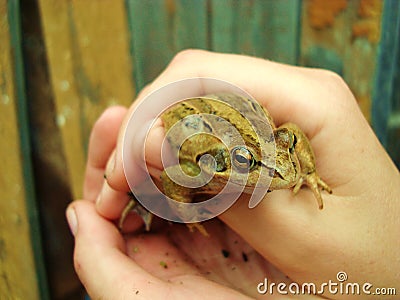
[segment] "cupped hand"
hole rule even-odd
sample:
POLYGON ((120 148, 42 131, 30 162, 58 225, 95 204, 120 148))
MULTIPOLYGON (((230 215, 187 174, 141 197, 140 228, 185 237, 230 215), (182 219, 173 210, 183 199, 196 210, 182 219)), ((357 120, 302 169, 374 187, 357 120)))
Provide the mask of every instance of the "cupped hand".
MULTIPOLYGON (((103 179, 106 169, 108 160, 114 149, 119 128, 127 109, 115 106, 105 111, 94 126, 91 136, 84 192, 86 200, 74 201, 67 210, 67 216, 75 241, 74 263, 77 273, 92 299, 123 299, 133 297, 148 299, 157 299, 164 297, 175 299, 214 299, 218 297, 229 299, 246 299, 250 296, 258 296, 257 285, 262 282, 267 275, 269 280, 291 283, 289 279, 270 264, 240 237, 217 219, 209 221, 205 226, 210 236, 206 237, 198 232, 192 233, 183 224, 169 224, 163 221, 153 225, 151 233, 141 234, 137 232, 122 235, 113 221, 122 212, 109 209, 109 217, 101 216, 97 210, 102 209, 103 201, 109 201, 107 197, 116 200, 115 206, 121 210, 128 200, 126 192, 112 190, 103 179)), ((136 216, 130 216, 124 226, 133 230, 141 226, 141 220, 136 216)))
MULTIPOLYGON (((108 111, 97 123, 91 137, 85 186, 84 201, 74 202, 66 215, 76 214, 77 219, 75 263, 79 276, 93 296, 117 283, 121 291, 142 294, 164 292, 214 297, 218 293, 233 293, 228 297, 245 295, 257 297, 257 284, 267 278, 272 282, 314 283, 318 286, 331 280, 335 281, 338 271, 347 272, 348 282, 371 282, 374 287, 399 287, 399 262, 397 252, 399 248, 400 178, 398 171, 378 141, 361 113, 353 96, 339 76, 327 71, 288 66, 256 58, 191 50, 179 54, 159 77, 143 91, 128 112, 121 108, 108 111), (188 232, 185 227, 165 223, 153 234, 133 234, 123 240, 111 221, 117 219, 128 200, 126 193, 128 189, 121 162, 121 135, 117 143, 118 128, 122 132, 128 118, 135 106, 151 92, 170 82, 189 77, 211 77, 228 81, 243 88, 269 110, 277 125, 290 121, 300 126, 310 139, 317 161, 317 169, 320 175, 333 189, 333 195, 323 194, 325 209, 319 211, 310 189, 302 189, 295 197, 289 189, 271 192, 255 209, 248 209, 246 196, 218 218, 223 221, 214 220, 206 223, 210 238, 188 232), (114 253, 109 259, 101 260, 108 250, 114 253), (105 171, 108 180, 102 179, 105 171), (91 247, 99 252, 90 251, 91 247)), ((153 130, 148 142, 155 147, 147 147, 146 157, 158 158, 162 133, 160 128, 153 130)), ((127 227, 136 230, 140 225, 140 219, 133 217, 127 220, 127 227)), ((161 168, 160 160, 154 159, 149 163, 155 171, 161 168)), ((344 295, 328 293, 326 289, 324 296, 330 298, 340 298, 344 295)))

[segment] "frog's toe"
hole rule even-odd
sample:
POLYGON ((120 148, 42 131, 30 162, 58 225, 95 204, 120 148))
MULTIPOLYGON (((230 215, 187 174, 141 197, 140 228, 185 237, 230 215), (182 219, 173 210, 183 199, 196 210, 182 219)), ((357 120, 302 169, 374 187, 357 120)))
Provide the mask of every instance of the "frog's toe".
POLYGON ((129 213, 136 205, 137 204, 135 200, 133 199, 131 199, 125 207, 120 217, 118 225, 118 227, 121 231, 123 229, 123 225, 125 220, 129 213))
POLYGON ((332 194, 332 190, 319 176, 318 178, 318 184, 322 189, 326 191, 330 194, 332 194))
MULTIPOLYGON (((319 209, 323 209, 323 200, 320 191, 319 186, 322 181, 318 175, 317 176, 316 172, 314 172, 304 176, 307 185, 312 191, 317 201, 319 208, 319 209)), ((324 183, 325 186, 327 187, 328 186, 324 183)), ((322 188, 324 188, 323 185, 322 188)))
POLYGON ((153 214, 146 209, 139 203, 133 199, 130 200, 130 201, 124 209, 119 220, 119 224, 118 225, 120 230, 124 229, 123 228, 123 224, 125 220, 129 213, 129 212, 133 211, 140 216, 143 221, 145 225, 145 229, 146 231, 150 231, 150 227, 152 222, 153 216, 153 214))
POLYGON ((321 197, 320 191, 318 187, 318 186, 316 187, 311 187, 312 193, 313 191, 314 196, 316 199, 320 210, 322 210, 324 205, 323 202, 322 195, 321 197))
POLYGON ((195 229, 197 229, 203 236, 208 237, 209 237, 209 235, 207 231, 204 226, 200 223, 188 223, 186 224, 190 231, 190 232, 194 232, 195 229))
POLYGON ((323 202, 320 190, 320 188, 326 191, 331 194, 332 193, 332 189, 322 180, 316 172, 315 172, 305 175, 305 179, 306 183, 312 191, 318 203, 319 207, 319 209, 323 209, 323 202))
POLYGON ((301 176, 293 189, 293 193, 296 195, 300 189, 304 182, 304 178, 305 177, 301 176))

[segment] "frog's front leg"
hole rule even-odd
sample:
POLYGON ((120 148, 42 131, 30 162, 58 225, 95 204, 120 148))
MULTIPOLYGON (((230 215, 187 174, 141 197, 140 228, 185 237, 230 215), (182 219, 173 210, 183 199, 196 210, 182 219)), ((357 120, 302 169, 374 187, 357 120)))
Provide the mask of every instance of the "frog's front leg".
POLYGON ((122 232, 124 222, 129 213, 132 211, 136 212, 142 219, 145 225, 145 227, 146 231, 150 231, 150 227, 152 222, 153 216, 154 215, 141 205, 135 197, 132 192, 127 193, 129 194, 130 199, 128 203, 125 207, 120 217, 118 225, 119 228, 122 232))
POLYGON ((332 192, 331 188, 322 180, 318 174, 316 169, 315 158, 312 148, 308 139, 302 130, 296 125, 292 123, 286 123, 278 128, 286 128, 293 133, 296 138, 294 148, 297 158, 300 164, 300 175, 296 184, 293 190, 295 194, 297 193, 303 184, 306 184, 312 191, 318 203, 320 209, 324 208, 323 207, 323 202, 322 197, 320 193, 320 188, 321 188, 329 193, 333 193, 332 192))
MULTIPOLYGON (((183 203, 192 203, 193 199, 193 188, 186 187, 178 184, 169 177, 166 171, 163 171, 161 175, 161 179, 163 187, 163 191, 166 196, 178 202, 183 203)), ((180 217, 184 215, 190 214, 192 218, 195 218, 197 213, 198 213, 194 206, 190 206, 178 205, 177 210, 177 216, 180 217)), ((195 222, 193 223, 186 223, 187 226, 192 233, 195 228, 204 236, 210 236, 202 224, 195 222)), ((176 166, 168 167, 168 172, 174 173, 174 169, 177 170, 181 167, 177 164, 176 166)), ((184 165, 181 166, 183 171, 187 171, 184 165)), ((188 176, 193 176, 196 174, 188 174, 188 176)))

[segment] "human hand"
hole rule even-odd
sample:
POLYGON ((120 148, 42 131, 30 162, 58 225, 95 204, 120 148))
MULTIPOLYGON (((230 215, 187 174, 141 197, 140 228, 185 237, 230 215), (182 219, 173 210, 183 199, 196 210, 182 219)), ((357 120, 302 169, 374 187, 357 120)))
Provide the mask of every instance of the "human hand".
MULTIPOLYGON (((288 121, 298 124, 310 139, 317 159, 317 169, 322 178, 333 188, 333 195, 322 194, 326 205, 322 212, 317 209, 311 192, 307 189, 302 190, 295 196, 288 190, 273 191, 255 209, 249 210, 244 199, 237 201, 234 206, 219 217, 227 227, 216 221, 206 223, 212 242, 198 248, 204 237, 190 233, 180 226, 174 225, 153 235, 135 235, 129 238, 124 248, 118 248, 122 257, 131 256, 130 263, 136 266, 136 277, 130 274, 129 281, 140 282, 146 271, 168 283, 171 277, 164 277, 162 271, 174 277, 174 270, 180 270, 181 274, 198 274, 193 277, 196 287, 201 287, 203 283, 212 284, 207 278, 237 289, 248 295, 256 296, 256 285, 265 277, 276 282, 313 282, 318 285, 335 279, 338 271, 346 271, 350 282, 371 282, 376 287, 397 287, 399 281, 397 251, 399 247, 399 173, 379 143, 359 110, 354 98, 340 78, 330 72, 287 66, 259 59, 233 55, 215 54, 200 51, 190 51, 179 54, 170 65, 138 98, 138 103, 150 92, 172 81, 190 77, 212 77, 229 81, 243 88, 267 108, 278 125, 288 121), (171 249, 174 259, 179 256, 192 259, 188 269, 169 264, 166 270, 153 269, 164 249, 171 249), (250 253, 250 247, 235 235, 235 231, 259 253, 252 252, 256 259, 235 259, 235 266, 240 272, 228 272, 226 265, 243 253, 250 253), (249 266, 256 269, 243 285, 239 280, 249 266), (218 255, 220 261, 211 265, 198 263, 218 255), (221 255, 221 249, 229 250, 232 256, 228 260, 221 255), (135 243, 146 251, 141 254, 135 252, 135 243), (281 272, 271 271, 270 263, 278 268, 281 272), (228 240, 237 241, 242 246, 236 247, 228 240)), ((119 117, 109 118, 116 121, 111 135, 101 134, 104 130, 94 129, 92 137, 90 150, 85 187, 85 198, 94 202, 103 184, 102 177, 107 159, 115 145, 117 129, 125 112, 121 112, 119 117)), ((126 192, 128 188, 124 176, 119 153, 121 149, 118 145, 107 169, 107 179, 97 205, 98 213, 110 220, 118 218, 127 201, 126 192)), ((156 150, 147 157, 159 157, 157 142, 161 140, 161 130, 154 130, 148 140, 156 146, 147 148, 156 150)), ((94 214, 93 204, 87 202, 73 203, 81 227, 80 206, 88 205, 96 218, 114 228, 110 223, 94 214)), ((84 269, 91 273, 82 274, 83 266, 78 273, 84 282, 90 282, 91 274, 100 275, 89 266, 84 269)), ((136 228, 140 225, 138 218, 131 218, 127 227, 136 228)), ((75 262, 86 262, 86 255, 76 255, 75 262)), ((76 252, 88 243, 79 244, 79 233, 78 229, 76 252)), ((151 161, 153 169, 160 169, 160 161, 151 161)), ((114 273, 127 275, 127 267, 114 273)), ((103 240, 97 228, 94 232, 99 240, 103 240)), ((325 293, 326 297, 343 297, 325 293)), ((140 286, 145 291, 149 290, 148 286, 140 286)))
MULTIPOLYGON (((253 286, 254 282, 268 274, 269 278, 277 278, 284 283, 289 280, 268 263, 235 233, 216 219, 206 224, 210 237, 205 237, 199 233, 190 233, 185 226, 161 224, 165 226, 146 234, 131 234, 123 237, 111 220, 118 218, 128 199, 126 193, 113 190, 106 184, 100 194, 113 197, 117 202, 108 211, 109 217, 105 218, 96 211, 95 201, 102 188, 107 161, 115 146, 117 133, 127 109, 119 107, 107 109, 95 124, 91 136, 84 193, 84 200, 73 202, 67 210, 67 217, 72 231, 75 237, 75 245, 74 262, 77 273, 92 299, 122 299, 136 296, 148 299, 157 299, 166 295, 173 299, 187 298, 212 299, 219 297, 230 299, 246 299, 248 294, 256 296, 257 290, 253 286), (243 294, 238 293, 235 289, 242 290, 243 294)), ((140 218, 127 218, 126 226, 132 230, 141 225, 140 218)), ((97 202, 97 208, 102 209, 102 202, 97 202)))

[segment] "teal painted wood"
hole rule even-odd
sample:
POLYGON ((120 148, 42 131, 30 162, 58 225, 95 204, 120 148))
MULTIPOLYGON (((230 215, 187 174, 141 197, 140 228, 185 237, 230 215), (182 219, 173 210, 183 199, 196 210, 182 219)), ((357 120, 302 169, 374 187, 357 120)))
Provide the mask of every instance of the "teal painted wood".
POLYGON ((301 61, 303 66, 315 68, 321 68, 330 70, 337 73, 341 76, 344 76, 344 69, 343 60, 339 54, 335 50, 320 46, 319 44, 314 46, 310 46, 302 55, 301 61))
POLYGON ((165 0, 153 0, 149 1, 135 0, 126 0, 129 26, 131 34, 131 51, 134 63, 134 75, 138 92, 146 84, 155 78, 166 66, 176 53, 185 48, 199 48, 206 49, 208 42, 208 31, 207 0, 201 0, 194 1, 188 0, 173 1, 169 7, 165 0))
POLYGON ((253 55, 255 54, 251 47, 251 26, 250 22, 252 14, 252 3, 249 1, 223 0, 211 1, 211 46, 214 51, 230 53, 245 53, 253 55), (244 19, 248 22, 243 22, 244 19))
POLYGON ((209 27, 208 28, 209 18, 207 0, 175 0, 175 10, 173 34, 174 44, 174 51, 190 48, 209 49, 209 41, 208 37, 209 27))
POLYGON ((299 37, 301 1, 297 0, 279 0, 281 1, 267 0, 241 1, 236 0, 211 0, 211 41, 212 49, 216 51, 238 53, 252 55, 286 63, 297 64, 298 60, 299 46, 299 37))
POLYGON ((386 0, 384 6, 382 25, 382 34, 379 49, 378 59, 375 83, 372 106, 372 125, 380 140, 394 160, 400 169, 400 70, 400 1, 396 0, 386 0))
POLYGON ((160 73, 162 69, 166 66, 173 53, 172 41, 171 36, 169 18, 167 8, 164 0, 154 0, 150 1, 134 0, 127 0, 127 10, 129 26, 131 34, 131 49, 134 65, 134 78, 136 82, 137 90, 140 90, 143 86, 160 73))
POLYGON ((43 250, 42 245, 42 239, 40 231, 39 218, 35 194, 31 156, 30 134, 25 83, 22 50, 21 27, 20 4, 19 0, 7 1, 8 18, 14 66, 14 78, 16 89, 17 115, 19 128, 21 151, 21 157, 23 168, 23 173, 24 185, 30 232, 31 242, 33 250, 36 271, 39 287, 38 286, 41 299, 49 299, 49 290, 46 275, 43 250))
POLYGON ((165 67, 175 54, 182 49, 191 48, 210 49, 215 51, 224 52, 247 54, 293 64, 297 64, 299 48, 299 32, 301 0, 254 0, 250 1, 228 0, 177 0, 173 1, 157 0, 148 1, 136 0, 127 0, 126 4, 131 37, 131 51, 134 63, 134 76, 139 91, 147 83, 154 79, 165 67))
POLYGON ((388 131, 387 136, 388 144, 386 148, 389 154, 395 163, 398 169, 400 170, 400 114, 397 110, 397 112, 392 113, 389 119, 388 124, 388 131))

